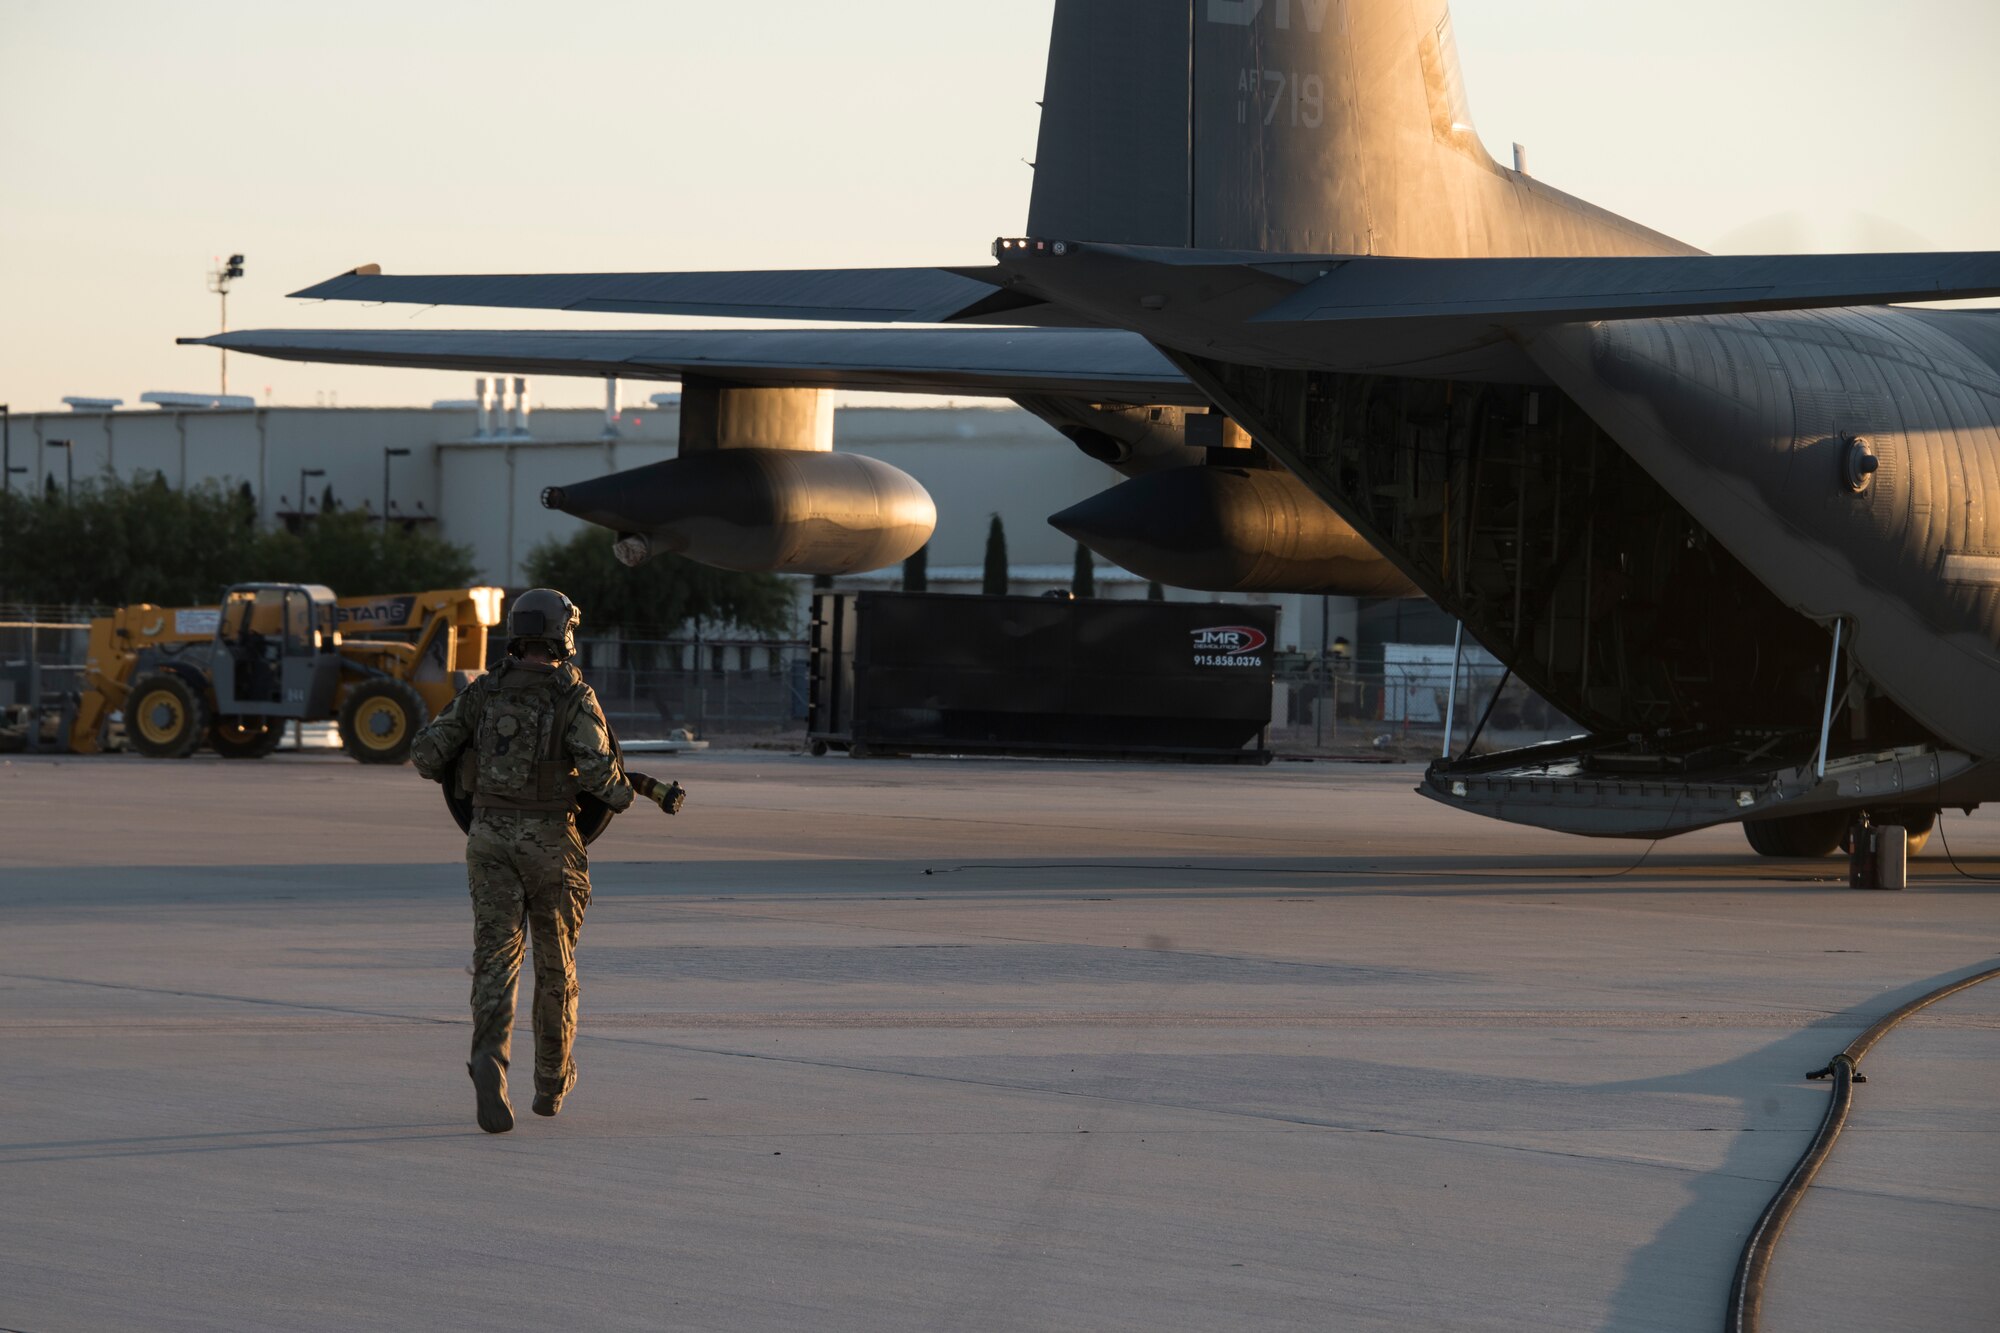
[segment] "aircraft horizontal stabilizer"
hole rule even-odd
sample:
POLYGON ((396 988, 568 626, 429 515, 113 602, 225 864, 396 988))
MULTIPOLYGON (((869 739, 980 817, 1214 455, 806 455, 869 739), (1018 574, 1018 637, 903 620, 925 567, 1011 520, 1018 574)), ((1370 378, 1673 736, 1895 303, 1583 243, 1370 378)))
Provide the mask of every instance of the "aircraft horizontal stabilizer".
POLYGON ((1076 323, 1042 310, 1040 319, 1029 315, 1040 303, 996 290, 998 284, 980 280, 981 269, 958 271, 940 268, 509 275, 384 275, 372 264, 291 294, 303 299, 715 317, 880 323, 1021 322, 1076 323))
POLYGON ((1005 396, 1022 392, 1141 404, 1204 405, 1207 401, 1183 375, 1141 337, 1123 331, 1044 329, 741 329, 592 332, 569 331, 291 330, 243 331, 178 341, 294 361, 673 381, 689 374, 755 387, 816 387, 938 394, 1005 396))
POLYGON ((1262 324, 1452 319, 1523 325, 1862 306, 2000 296, 2000 252, 1830 255, 1427 259, 1368 257, 1328 262, 1329 270, 1252 319, 1262 324))

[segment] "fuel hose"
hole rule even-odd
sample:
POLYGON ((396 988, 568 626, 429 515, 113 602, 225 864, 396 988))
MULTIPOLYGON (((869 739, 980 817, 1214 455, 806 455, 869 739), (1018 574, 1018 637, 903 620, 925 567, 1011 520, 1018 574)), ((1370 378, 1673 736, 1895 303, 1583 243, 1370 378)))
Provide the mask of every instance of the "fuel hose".
POLYGON ((1823 1120, 1803 1156, 1789 1173, 1751 1231, 1734 1273, 1725 1328, 1729 1333, 1759 1333, 1764 1289, 1777 1243, 1811 1183, 1828 1158, 1844 1127, 1852 1105, 1854 1085, 1868 1081, 1858 1072, 1862 1057, 1895 1027, 1910 1016, 1953 995, 2000 976, 2000 966, 1992 966, 1929 992, 1885 1014, 1840 1052, 1826 1066, 1807 1075, 1811 1079, 1830 1078, 1834 1085, 1823 1120))

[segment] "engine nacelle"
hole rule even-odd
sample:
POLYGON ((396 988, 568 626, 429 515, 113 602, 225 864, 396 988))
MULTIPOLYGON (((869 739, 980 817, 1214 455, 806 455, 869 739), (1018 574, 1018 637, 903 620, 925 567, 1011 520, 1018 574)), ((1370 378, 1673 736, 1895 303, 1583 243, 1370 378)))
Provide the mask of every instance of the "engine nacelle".
POLYGON ((1418 595, 1414 585, 1289 471, 1201 465, 1151 473, 1127 481, 1051 517, 1051 524, 1098 554, 1135 574, 1180 588, 1221 592, 1289 592, 1354 596, 1400 597, 1418 595))
POLYGON ((617 554, 630 566, 667 551, 722 569, 840 576, 880 568, 905 560, 928 541, 936 527, 936 506, 926 489, 911 476, 881 461, 857 455, 770 448, 728 448, 699 453, 542 492, 543 505, 618 532, 617 554))

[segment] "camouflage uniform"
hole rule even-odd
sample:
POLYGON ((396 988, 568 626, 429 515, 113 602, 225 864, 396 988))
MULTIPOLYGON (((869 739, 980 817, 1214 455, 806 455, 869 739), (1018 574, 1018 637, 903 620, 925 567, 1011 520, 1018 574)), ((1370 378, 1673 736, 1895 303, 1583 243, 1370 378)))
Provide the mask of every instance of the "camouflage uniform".
POLYGON ((412 756, 419 773, 436 781, 458 781, 477 810, 467 843, 468 877, 474 916, 472 1057, 489 1054, 507 1068, 524 941, 523 921, 533 936, 535 1079, 537 1094, 561 1098, 576 1081, 572 1052, 579 998, 573 955, 591 892, 585 848, 574 824, 574 794, 585 791, 619 812, 635 800, 594 694, 571 663, 548 666, 513 660, 474 682, 414 738, 412 756))

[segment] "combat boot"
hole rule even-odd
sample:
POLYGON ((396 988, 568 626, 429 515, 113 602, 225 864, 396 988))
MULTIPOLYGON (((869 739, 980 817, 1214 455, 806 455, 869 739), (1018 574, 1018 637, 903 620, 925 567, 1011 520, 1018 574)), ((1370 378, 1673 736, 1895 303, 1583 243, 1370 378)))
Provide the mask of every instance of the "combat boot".
POLYGON ((532 1104, 532 1109, 538 1116, 551 1117, 558 1115, 566 1095, 575 1087, 577 1080, 576 1070, 572 1065, 560 1089, 551 1091, 538 1074, 537 1079, 537 1093, 532 1104))
POLYGON ((475 1085, 477 1100, 477 1122, 483 1131, 494 1134, 509 1132, 515 1124, 508 1096, 505 1066, 495 1055, 483 1052, 467 1063, 468 1071, 475 1085))

